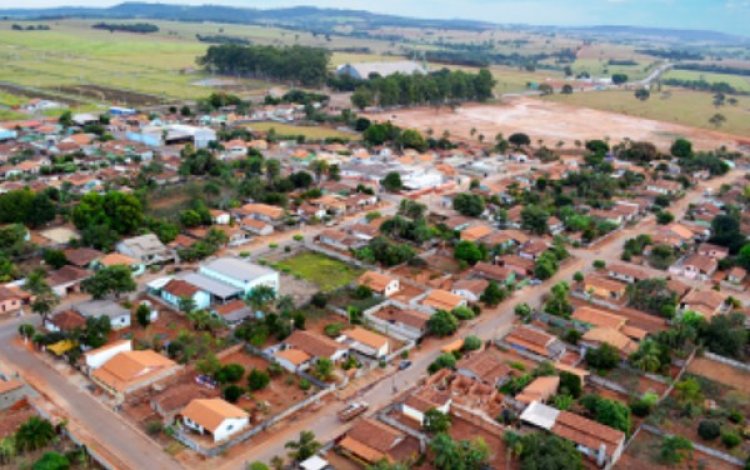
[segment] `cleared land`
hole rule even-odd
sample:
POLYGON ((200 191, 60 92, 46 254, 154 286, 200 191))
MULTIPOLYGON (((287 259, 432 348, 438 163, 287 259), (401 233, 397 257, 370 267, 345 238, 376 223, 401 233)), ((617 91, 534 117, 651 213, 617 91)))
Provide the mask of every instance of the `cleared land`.
POLYGON ((362 271, 338 260, 313 252, 303 252, 285 259, 277 263, 276 267, 293 275, 301 278, 316 285, 324 292, 329 292, 345 286, 353 281, 362 274, 362 271))
MULTIPOLYGON (((530 98, 518 98, 499 104, 470 105, 457 108, 454 112, 447 108, 420 108, 404 110, 394 110, 369 115, 373 120, 384 121, 389 120, 399 126, 426 131, 431 128, 436 136, 447 130, 452 137, 476 141, 478 135, 484 135, 486 140, 492 140, 497 133, 502 133, 506 136, 518 132, 528 133, 534 143, 542 138, 547 146, 554 146, 561 140, 569 149, 575 142, 608 137, 616 143, 626 138, 651 141, 665 149, 679 136, 691 139, 700 149, 714 149, 720 145, 735 146, 743 139, 725 133, 700 129, 642 118, 626 116, 609 112, 530 98), (475 137, 471 137, 472 128, 476 129, 475 137)), ((580 95, 603 96, 605 92, 589 92, 580 95)), ((744 135, 750 135, 750 120, 744 124, 748 128, 744 135)))
POLYGON ((744 136, 750 136, 750 97, 738 97, 738 105, 725 105, 718 108, 713 105, 713 94, 676 88, 665 88, 663 92, 654 92, 649 100, 641 101, 635 98, 632 91, 616 90, 611 91, 579 93, 568 95, 554 95, 546 98, 550 101, 614 112, 641 118, 658 120, 682 125, 707 129, 716 129, 708 121, 714 114, 721 113, 726 117, 726 121, 718 130, 722 132, 744 136))
POLYGON ((694 374, 699 375, 733 388, 744 391, 750 390, 750 372, 744 372, 731 366, 698 356, 689 366, 688 371, 694 374))

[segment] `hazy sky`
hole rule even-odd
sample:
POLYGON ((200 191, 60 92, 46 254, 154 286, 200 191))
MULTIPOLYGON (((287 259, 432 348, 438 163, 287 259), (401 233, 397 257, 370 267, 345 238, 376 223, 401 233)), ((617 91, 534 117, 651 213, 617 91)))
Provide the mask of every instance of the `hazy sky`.
MULTIPOLYGON (((436 18, 464 18, 477 19, 500 23, 518 23, 572 25, 589 25, 612 24, 673 27, 691 29, 708 29, 739 34, 750 35, 750 0, 376 0, 161 0, 161 3, 200 4, 221 4, 265 8, 302 5, 359 9, 409 16, 436 18)), ((0 0, 0 8, 14 8, 58 6, 62 5, 105 6, 120 3, 116 0, 0 0)))

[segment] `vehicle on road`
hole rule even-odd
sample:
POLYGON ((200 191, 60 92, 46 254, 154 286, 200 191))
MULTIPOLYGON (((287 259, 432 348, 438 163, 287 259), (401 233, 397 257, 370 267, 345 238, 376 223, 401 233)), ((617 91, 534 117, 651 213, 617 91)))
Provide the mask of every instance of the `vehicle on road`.
POLYGON ((408 368, 412 365, 412 362, 408 360, 404 360, 399 363, 398 369, 400 370, 404 370, 408 368))
POLYGON ((349 421, 366 412, 369 406, 366 402, 353 402, 346 406, 345 408, 338 412, 338 419, 345 422, 349 421))

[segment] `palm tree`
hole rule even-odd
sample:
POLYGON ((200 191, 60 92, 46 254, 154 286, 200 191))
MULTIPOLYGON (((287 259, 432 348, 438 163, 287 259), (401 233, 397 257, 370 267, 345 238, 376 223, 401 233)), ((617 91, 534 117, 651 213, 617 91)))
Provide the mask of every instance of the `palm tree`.
POLYGON ((274 289, 270 286, 260 285, 252 289, 248 295, 248 301, 250 305, 257 309, 261 309, 271 302, 276 298, 276 293, 274 289))
POLYGON ((33 416, 20 426, 16 432, 15 437, 17 450, 22 452, 35 450, 45 446, 55 437, 55 432, 54 428, 50 422, 37 416, 33 416))
POLYGON ((301 431, 297 441, 290 441, 285 444, 285 448, 290 449, 288 453, 289 457, 296 462, 304 461, 314 455, 322 446, 316 439, 315 434, 311 431, 301 431))
POLYGON ((311 163, 311 167, 316 176, 316 180, 320 183, 322 178, 322 175, 326 173, 329 169, 329 165, 327 161, 323 160, 316 160, 311 163))

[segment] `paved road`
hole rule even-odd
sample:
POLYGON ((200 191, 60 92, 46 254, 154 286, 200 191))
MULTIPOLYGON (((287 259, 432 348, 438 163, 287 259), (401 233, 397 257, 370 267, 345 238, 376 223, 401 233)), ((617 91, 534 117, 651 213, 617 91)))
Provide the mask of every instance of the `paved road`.
POLYGON ((178 469, 183 468, 167 454, 156 443, 127 424, 122 417, 116 414, 88 392, 79 388, 62 375, 17 342, 17 328, 22 319, 15 319, 4 323, 0 327, 0 357, 7 362, 8 366, 18 372, 43 395, 67 415, 72 428, 78 424, 92 441, 88 446, 113 456, 119 462, 118 467, 133 469, 178 469))

